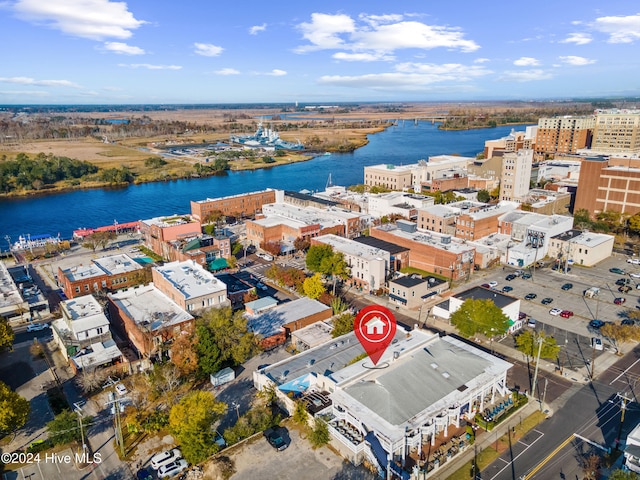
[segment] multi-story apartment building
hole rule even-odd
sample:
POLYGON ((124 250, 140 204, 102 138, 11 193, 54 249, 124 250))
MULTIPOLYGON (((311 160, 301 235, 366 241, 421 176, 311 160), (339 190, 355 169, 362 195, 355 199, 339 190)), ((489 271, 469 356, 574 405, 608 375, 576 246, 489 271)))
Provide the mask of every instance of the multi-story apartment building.
POLYGON ((224 215, 240 217, 248 216, 252 217, 261 212, 263 204, 276 202, 276 191, 272 189, 267 189, 260 191, 247 193, 216 198, 197 201, 191 201, 191 215, 197 220, 205 224, 208 216, 215 212, 220 212, 224 215))
POLYGON ((154 252, 162 257, 169 258, 170 247, 169 242, 180 239, 184 239, 199 236, 202 232, 201 222, 190 215, 185 214, 165 217, 158 217, 140 221, 140 232, 143 236, 145 244, 154 252))
POLYGON ((323 244, 330 245, 334 251, 342 253, 346 262, 350 269, 352 282, 366 291, 376 290, 385 286, 387 277, 390 270, 390 253, 379 248, 373 247, 348 239, 334 235, 323 235, 313 239, 312 244, 323 244))
POLYGON ((500 201, 521 202, 529 190, 531 179, 531 174, 533 159, 533 150, 529 149, 521 149, 516 152, 510 153, 506 153, 503 157, 500 186, 500 201))
POLYGON ((600 110, 596 112, 596 116, 595 129, 592 149, 599 153, 640 153, 640 110, 600 110))
POLYGON ((512 130, 509 135, 495 140, 489 140, 485 141, 485 146, 483 154, 484 158, 489 159, 495 156, 501 156, 505 153, 510 152, 516 152, 521 149, 534 149, 538 127, 536 126, 529 126, 523 131, 518 131, 512 130))
POLYGON ((547 153, 551 154, 560 153, 576 153, 577 149, 590 148, 595 124, 595 118, 592 114, 588 116, 574 116, 548 117, 539 119, 535 145, 535 152, 542 154, 547 153))
POLYGON ((52 322, 52 331, 54 339, 62 354, 76 372, 80 370, 91 370, 100 366, 112 363, 120 359, 122 355, 112 338, 109 326, 109 321, 105 315, 102 307, 93 295, 86 295, 81 297, 64 301, 60 303, 61 318, 52 322))
POLYGON ((152 276, 155 287, 183 309, 189 312, 195 312, 210 308, 218 308, 232 305, 227 296, 227 286, 218 278, 198 264, 192 261, 184 262, 171 262, 152 269, 152 276))
POLYGON ((73 298, 102 291, 112 291, 143 283, 148 279, 148 275, 142 266, 126 254, 117 254, 95 259, 88 265, 79 265, 65 269, 58 267, 58 282, 67 298, 73 298))
POLYGON ((580 172, 580 180, 575 198, 574 212, 581 209, 586 209, 594 218, 599 212, 610 211, 633 215, 640 212, 640 159, 629 159, 624 161, 625 166, 620 165, 620 162, 602 158, 589 158, 582 161, 580 172))

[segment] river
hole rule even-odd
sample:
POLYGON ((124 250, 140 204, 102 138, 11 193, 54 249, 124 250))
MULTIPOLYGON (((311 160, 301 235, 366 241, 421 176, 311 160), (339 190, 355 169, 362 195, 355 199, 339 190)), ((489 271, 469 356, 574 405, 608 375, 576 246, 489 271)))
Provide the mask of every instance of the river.
POLYGON ((224 176, 143 184, 117 189, 91 189, 43 196, 0 200, 0 250, 7 250, 7 235, 13 243, 19 235, 60 234, 61 238, 71 238, 73 230, 86 227, 95 227, 112 224, 116 220, 121 223, 179 213, 190 213, 190 200, 200 200, 271 188, 294 190, 323 190, 331 173, 333 185, 350 185, 363 183, 364 167, 377 164, 410 164, 434 155, 451 154, 474 156, 483 150, 485 140, 500 138, 509 134, 512 128, 524 131, 524 125, 460 131, 439 131, 436 124, 400 120, 399 124, 388 128, 382 132, 370 135, 368 144, 351 153, 322 156, 300 163, 251 171, 231 172, 224 176))

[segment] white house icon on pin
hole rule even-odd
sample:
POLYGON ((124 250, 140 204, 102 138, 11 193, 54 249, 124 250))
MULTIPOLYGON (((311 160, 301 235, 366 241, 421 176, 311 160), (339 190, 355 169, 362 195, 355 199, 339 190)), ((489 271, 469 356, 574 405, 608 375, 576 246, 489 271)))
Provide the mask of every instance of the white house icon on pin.
POLYGON ((386 325, 384 321, 382 321, 380 317, 377 316, 365 323, 368 335, 379 335, 383 334, 386 325))

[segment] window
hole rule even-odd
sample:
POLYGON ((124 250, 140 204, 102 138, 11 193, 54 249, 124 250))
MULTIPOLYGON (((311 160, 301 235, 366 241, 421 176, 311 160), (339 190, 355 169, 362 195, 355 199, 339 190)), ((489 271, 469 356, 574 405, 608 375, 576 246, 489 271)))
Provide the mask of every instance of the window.
POLYGON ((80 293, 80 286, 76 286, 75 288, 75 292, 78 293, 80 293))
POLYGON ((96 334, 99 335, 103 333, 103 327, 97 327, 96 330, 96 334))

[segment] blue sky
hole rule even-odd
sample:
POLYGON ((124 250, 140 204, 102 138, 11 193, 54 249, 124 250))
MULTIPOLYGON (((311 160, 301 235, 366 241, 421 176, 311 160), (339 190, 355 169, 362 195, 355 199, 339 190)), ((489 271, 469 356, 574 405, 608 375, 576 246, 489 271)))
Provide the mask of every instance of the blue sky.
POLYGON ((290 1, 139 0, 123 2, 104 0, 0 0, 2 59, 0 63, 0 104, 87 103, 176 103, 418 101, 515 99, 519 100, 640 95, 640 7, 629 1, 560 0, 525 3, 497 0, 423 1, 290 1))

